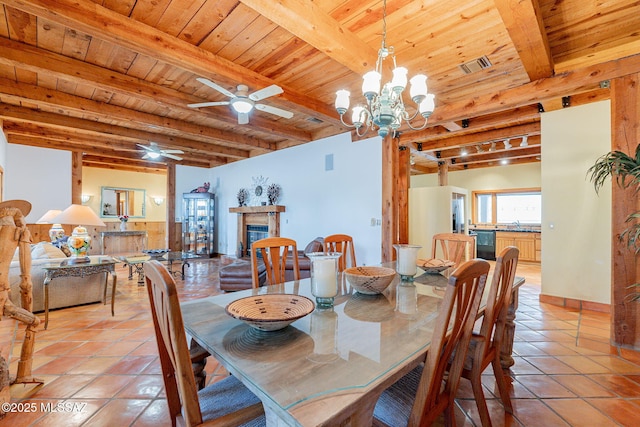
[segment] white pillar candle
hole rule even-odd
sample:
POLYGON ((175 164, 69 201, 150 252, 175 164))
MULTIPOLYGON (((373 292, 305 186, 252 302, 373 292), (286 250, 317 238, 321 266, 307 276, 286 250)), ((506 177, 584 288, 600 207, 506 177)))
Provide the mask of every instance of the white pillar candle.
POLYGON ((324 298, 336 297, 337 293, 337 278, 336 259, 326 259, 318 258, 312 260, 313 265, 312 266, 313 270, 312 279, 312 292, 314 296, 324 298))

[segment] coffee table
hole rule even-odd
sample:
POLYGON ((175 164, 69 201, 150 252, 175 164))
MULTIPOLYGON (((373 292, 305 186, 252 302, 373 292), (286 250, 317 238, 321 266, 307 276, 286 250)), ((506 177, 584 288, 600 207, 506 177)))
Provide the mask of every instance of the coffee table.
POLYGON ((138 285, 143 286, 145 282, 144 280, 145 278, 143 267, 144 262, 148 261, 154 258, 149 255, 134 254, 130 255, 120 255, 116 257, 123 262, 128 266, 129 272, 128 278, 129 280, 133 279, 134 269, 138 276, 138 285))
POLYGON ((49 288, 51 280, 58 277, 67 277, 72 276, 79 277, 83 277, 94 274, 105 273, 105 280, 103 300, 103 304, 106 304, 106 298, 109 274, 111 275, 112 279, 111 312, 114 317, 114 309, 117 277, 116 276, 115 267, 117 260, 109 256, 90 256, 88 262, 74 263, 67 261, 46 264, 41 267, 45 270, 44 289, 44 297, 45 318, 44 329, 48 328, 49 302, 49 288))
POLYGON ((173 274, 172 267, 173 262, 181 262, 181 268, 180 272, 181 274, 181 278, 184 279, 185 275, 185 267, 190 267, 189 260, 201 258, 199 256, 189 252, 173 251, 169 251, 164 257, 167 262, 168 266, 168 270, 173 274))

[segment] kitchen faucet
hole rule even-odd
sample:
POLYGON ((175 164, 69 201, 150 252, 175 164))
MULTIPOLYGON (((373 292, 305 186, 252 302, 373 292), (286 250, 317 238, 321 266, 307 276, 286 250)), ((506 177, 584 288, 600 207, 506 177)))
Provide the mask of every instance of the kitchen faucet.
POLYGON ((520 224, 518 220, 517 220, 513 222, 513 225, 515 225, 515 229, 518 230, 520 229, 520 224))

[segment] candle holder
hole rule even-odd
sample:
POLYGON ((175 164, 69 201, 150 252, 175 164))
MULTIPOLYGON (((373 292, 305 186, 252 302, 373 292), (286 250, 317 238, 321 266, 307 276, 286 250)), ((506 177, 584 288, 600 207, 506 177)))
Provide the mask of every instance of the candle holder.
POLYGON ((312 252, 305 255, 311 260, 311 292, 316 300, 317 307, 324 308, 333 307, 334 303, 334 299, 338 293, 338 282, 337 278, 338 274, 337 262, 342 254, 339 252, 312 252))
POLYGON ((421 247, 422 246, 406 244, 395 244, 394 247, 397 253, 397 258, 396 271, 400 276, 402 281, 407 281, 412 282, 417 271, 417 258, 418 252, 421 247))

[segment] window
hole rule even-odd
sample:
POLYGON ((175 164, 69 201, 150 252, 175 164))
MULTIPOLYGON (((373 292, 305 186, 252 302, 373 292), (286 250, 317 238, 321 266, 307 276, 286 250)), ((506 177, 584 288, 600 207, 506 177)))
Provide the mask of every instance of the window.
POLYGON ((537 225, 541 224, 541 193, 539 189, 532 190, 528 189, 524 190, 484 191, 473 192, 473 221, 477 224, 511 224, 517 222, 521 224, 533 225, 537 225))

